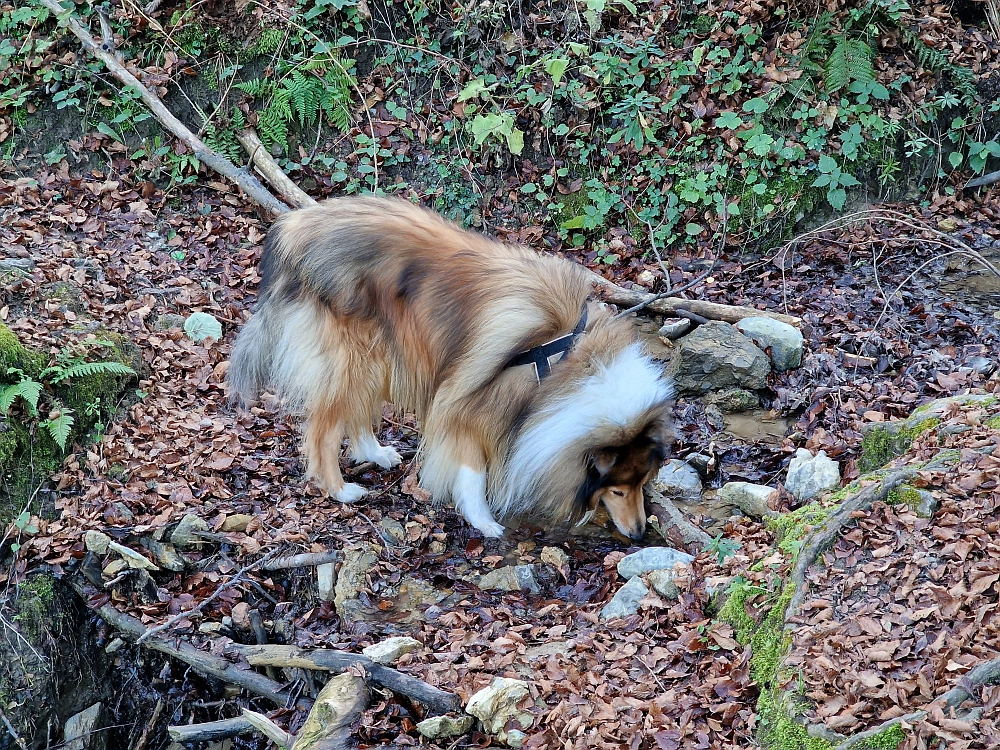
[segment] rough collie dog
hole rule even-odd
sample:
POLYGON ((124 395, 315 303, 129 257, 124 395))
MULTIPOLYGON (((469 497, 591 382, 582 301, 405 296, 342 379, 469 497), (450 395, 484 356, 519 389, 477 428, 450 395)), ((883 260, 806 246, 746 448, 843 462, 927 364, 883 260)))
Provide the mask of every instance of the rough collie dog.
POLYGON ((505 529, 496 519, 562 524, 579 522, 603 500, 619 531, 635 540, 644 536, 646 520, 642 487, 665 458, 671 388, 637 342, 632 325, 587 302, 589 283, 581 266, 459 229, 433 213, 402 200, 369 197, 336 199, 283 215, 268 233, 261 261, 262 286, 255 313, 239 334, 227 373, 233 395, 247 402, 271 385, 291 408, 306 412, 304 448, 310 476, 341 502, 356 502, 366 490, 343 480, 338 460, 345 434, 352 459, 389 468, 401 462, 395 449, 379 445, 373 432, 385 401, 417 415, 423 430, 421 485, 439 501, 450 497, 461 514, 486 536, 501 536, 505 529))

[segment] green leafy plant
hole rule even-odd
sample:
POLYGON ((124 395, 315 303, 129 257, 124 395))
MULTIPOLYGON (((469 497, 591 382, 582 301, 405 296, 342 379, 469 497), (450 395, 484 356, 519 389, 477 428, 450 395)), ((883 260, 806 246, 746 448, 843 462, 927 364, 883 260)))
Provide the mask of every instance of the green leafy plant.
POLYGON ((845 206, 847 194, 845 188, 859 185, 860 183, 855 177, 842 171, 836 160, 829 156, 821 156, 817 167, 820 174, 813 183, 813 187, 826 187, 826 198, 832 206, 839 210, 845 206))
POLYGON ((722 563, 727 559, 735 555, 742 545, 740 542, 724 538, 723 534, 720 533, 704 546, 704 551, 711 553, 716 555, 718 563, 722 563))

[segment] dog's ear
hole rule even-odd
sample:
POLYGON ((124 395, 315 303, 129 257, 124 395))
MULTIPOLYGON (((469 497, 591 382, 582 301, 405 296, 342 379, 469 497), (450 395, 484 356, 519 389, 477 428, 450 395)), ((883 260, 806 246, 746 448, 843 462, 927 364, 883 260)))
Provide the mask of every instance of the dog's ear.
POLYGON ((596 493, 603 485, 604 480, 615 464, 618 459, 618 453, 610 449, 597 449, 587 454, 585 458, 585 477, 578 490, 575 501, 575 505, 580 514, 593 511, 597 504, 596 493))

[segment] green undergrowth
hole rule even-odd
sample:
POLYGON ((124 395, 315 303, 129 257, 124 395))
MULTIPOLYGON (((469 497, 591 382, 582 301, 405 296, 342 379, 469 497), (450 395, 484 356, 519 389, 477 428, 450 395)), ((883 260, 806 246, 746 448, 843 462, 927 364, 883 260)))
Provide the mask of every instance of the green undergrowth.
POLYGON ((122 337, 107 331, 99 331, 99 337, 91 333, 66 346, 51 361, 48 355, 24 347, 9 328, 0 323, 0 522, 5 527, 25 510, 36 511, 31 502, 37 487, 57 470, 63 458, 75 443, 99 437, 113 415, 141 363, 137 348, 122 337))

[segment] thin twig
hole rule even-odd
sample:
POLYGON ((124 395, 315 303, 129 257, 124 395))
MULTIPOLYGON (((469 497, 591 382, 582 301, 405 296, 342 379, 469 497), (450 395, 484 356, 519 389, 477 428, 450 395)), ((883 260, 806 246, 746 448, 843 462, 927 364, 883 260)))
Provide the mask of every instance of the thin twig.
POLYGON ((715 266, 715 261, 713 260, 712 266, 706 271, 690 282, 673 290, 652 295, 638 304, 632 307, 618 313, 615 317, 620 318, 642 310, 650 304, 660 299, 678 296, 685 291, 693 287, 712 274, 715 266))
POLYGON ((240 582, 245 574, 263 565, 278 553, 278 548, 269 551, 265 556, 241 569, 226 582, 221 585, 207 598, 191 609, 179 613, 162 624, 147 630, 138 637, 136 643, 141 643, 148 638, 168 629, 178 621, 189 618, 194 614, 202 610, 219 596, 224 591, 240 582))

